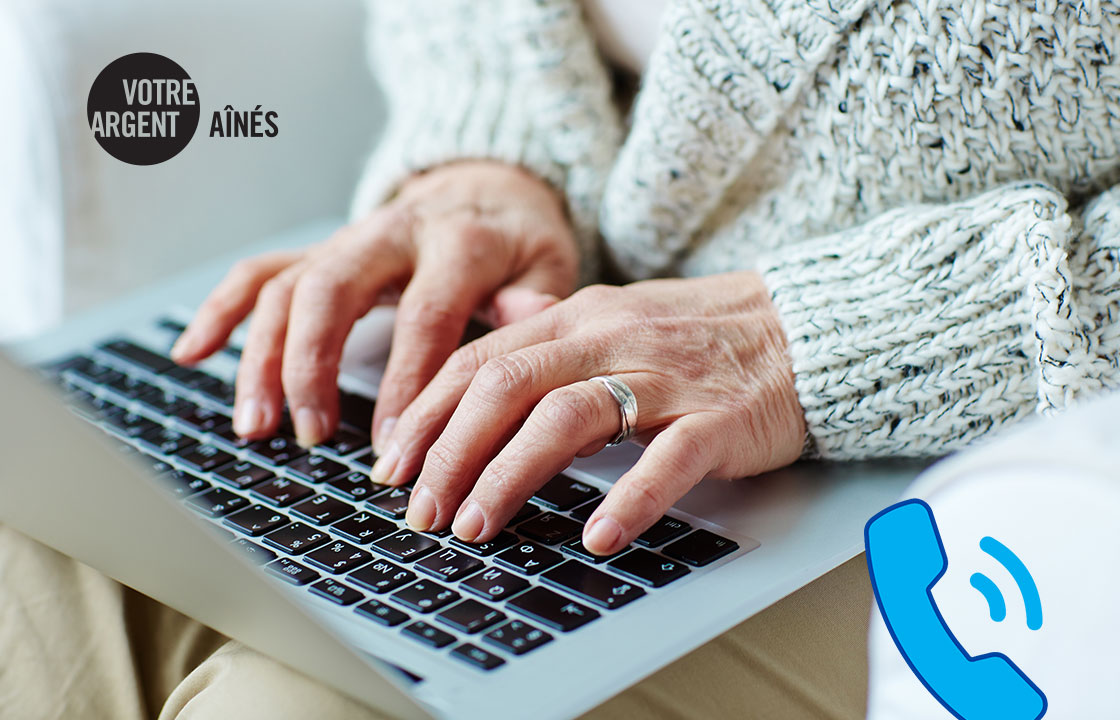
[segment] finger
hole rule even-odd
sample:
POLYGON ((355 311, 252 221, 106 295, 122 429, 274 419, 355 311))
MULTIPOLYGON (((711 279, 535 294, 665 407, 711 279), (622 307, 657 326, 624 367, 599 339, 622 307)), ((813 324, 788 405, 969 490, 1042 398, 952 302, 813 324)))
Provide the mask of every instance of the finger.
POLYGON ((242 350, 237 373, 234 416, 234 429, 242 438, 255 439, 273 434, 278 426, 282 409, 281 363, 293 286, 306 265, 301 262, 290 266, 263 285, 258 296, 256 307, 250 320, 246 341, 242 350))
POLYGON ((616 482, 603 502, 592 515, 585 527, 582 540, 588 551, 598 555, 610 555, 624 548, 655 522, 678 500, 720 463, 719 450, 714 441, 718 428, 702 414, 694 414, 674 422, 654 438, 635 465, 616 482))
POLYGON ((542 257, 524 273, 494 294, 484 312, 492 327, 502 327, 527 318, 550 307, 569 294, 575 285, 576 279, 574 269, 562 262, 556 262, 547 257, 542 257))
POLYGON ((418 395, 457 347, 473 312, 501 280, 501 268, 488 263, 469 247, 467 239, 454 243, 440 243, 440 257, 421 256, 413 277, 402 295, 398 306, 390 355, 378 394, 374 420, 375 451, 382 453, 400 414, 418 395))
POLYGON ((336 251, 324 254, 301 274, 293 290, 282 368, 282 385, 289 404, 297 441, 306 447, 325 441, 334 433, 338 419, 338 395, 337 380, 343 347, 353 325, 375 305, 382 289, 408 273, 409 261, 388 239, 373 239, 354 235, 352 239, 342 238, 336 251))
POLYGON ((187 327, 177 340, 171 351, 171 358, 181 364, 195 363, 207 357, 224 345, 233 329, 250 313, 265 282, 300 259, 305 250, 268 253, 238 261, 204 301, 187 327))
MULTIPOLYGON (((621 424, 619 404, 599 380, 586 380, 552 390, 535 407, 523 425, 487 466, 456 513, 452 528, 457 536, 469 542, 484 542, 496 535, 531 496, 552 477, 569 465, 580 450, 592 443, 604 445, 618 434, 621 424)), ((642 397, 657 397, 644 381, 642 373, 628 373, 616 376, 642 397)), ((647 402, 643 407, 643 416, 658 423, 661 409, 647 402)))
POLYGON ((371 471, 373 482, 392 485, 402 484, 418 475, 428 449, 443 430, 463 395, 480 368, 491 359, 516 350, 552 340, 564 330, 558 307, 527 320, 527 321, 496 330, 456 350, 434 377, 400 416, 371 471))
POLYGON ((602 363, 593 345, 581 339, 562 339, 525 348, 489 361, 475 376, 443 432, 428 451, 406 515, 410 525, 417 529, 443 528, 447 526, 463 498, 490 461, 509 440, 538 403, 553 390, 585 379, 598 373, 602 363))

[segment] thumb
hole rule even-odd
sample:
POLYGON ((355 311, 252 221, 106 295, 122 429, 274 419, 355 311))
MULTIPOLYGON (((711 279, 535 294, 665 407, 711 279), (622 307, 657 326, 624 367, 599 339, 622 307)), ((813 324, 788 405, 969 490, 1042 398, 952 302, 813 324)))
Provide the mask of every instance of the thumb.
POLYGON ((553 294, 522 285, 509 285, 499 290, 492 298, 485 314, 491 325, 496 328, 515 323, 528 318, 556 304, 561 299, 553 294))

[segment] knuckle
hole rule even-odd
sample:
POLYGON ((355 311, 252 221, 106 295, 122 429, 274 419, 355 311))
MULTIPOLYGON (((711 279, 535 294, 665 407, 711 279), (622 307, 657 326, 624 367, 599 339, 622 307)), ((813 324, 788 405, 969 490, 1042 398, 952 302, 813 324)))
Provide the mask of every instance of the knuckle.
POLYGON ((519 395, 527 391, 531 385, 537 372, 537 363, 531 360, 531 355, 522 351, 491 358, 481 367, 475 377, 477 390, 487 396, 519 395))
POLYGON ((541 402, 541 410, 545 419, 551 424, 567 430, 579 430, 596 426, 601 416, 601 406, 582 387, 570 386, 550 391, 541 402))
POLYGON ((455 477, 463 471, 463 453, 456 452, 445 442, 441 440, 431 446, 426 453, 424 463, 425 481, 426 485, 434 494, 439 495, 446 479, 455 477))
POLYGON ((281 374, 282 383, 285 389, 296 390, 303 388, 315 383, 320 376, 321 368, 317 363, 306 362, 299 360, 285 360, 282 367, 281 374))
POLYGON ((653 478, 648 476, 636 478, 635 482, 628 484, 625 499, 625 503, 635 509, 640 516, 654 516, 660 514, 667 505, 663 490, 653 478))
POLYGON ((460 347, 451 354, 445 366, 450 373, 457 377, 466 376, 474 376, 485 362, 485 357, 481 350, 480 344, 476 341, 460 347))
POLYGON ((332 274, 320 269, 313 269, 300 275, 296 284, 295 293, 301 303, 308 303, 317 307, 331 308, 336 307, 344 301, 349 293, 346 283, 342 282, 332 274))
POLYGON ((259 297, 260 304, 267 306, 285 305, 290 297, 291 285, 290 280, 278 276, 267 281, 262 287, 259 297))
POLYGON ((240 285, 253 283, 262 272, 262 260, 258 257, 252 257, 239 260, 232 265, 227 275, 227 279, 230 283, 240 285))
POLYGON ((575 293, 572 297, 573 300, 583 305, 591 307, 602 307, 607 305, 612 302, 619 290, 617 287, 601 284, 597 284, 584 287, 575 293))
POLYGON ((425 335, 442 336, 448 327, 458 323, 461 315, 452 304, 431 298, 419 298, 402 302, 398 310, 398 325, 414 333, 425 335))

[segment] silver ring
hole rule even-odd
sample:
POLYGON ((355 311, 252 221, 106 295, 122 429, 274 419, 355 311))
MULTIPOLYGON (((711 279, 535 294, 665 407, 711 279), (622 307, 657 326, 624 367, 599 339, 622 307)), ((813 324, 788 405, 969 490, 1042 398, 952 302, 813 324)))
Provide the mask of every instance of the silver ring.
POLYGON ((619 406, 621 426, 619 433, 611 441, 607 443, 607 447, 615 446, 627 441, 635 434, 637 423, 637 401, 635 395, 625 383, 613 376, 597 376, 590 379, 592 381, 599 381, 606 387, 619 406))

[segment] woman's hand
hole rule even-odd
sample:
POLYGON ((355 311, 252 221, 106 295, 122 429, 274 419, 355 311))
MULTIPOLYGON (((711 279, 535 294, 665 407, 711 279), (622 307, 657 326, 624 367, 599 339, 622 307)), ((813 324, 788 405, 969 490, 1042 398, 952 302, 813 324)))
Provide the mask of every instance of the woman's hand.
POLYGON ((618 481, 586 525, 582 541, 591 552, 608 555, 626 546, 702 478, 739 478, 783 466, 800 457, 806 432, 779 319, 758 273, 740 272, 698 279, 647 281, 624 287, 592 286, 526 320, 500 329, 458 350, 403 414, 373 472, 374 480, 397 486, 419 475, 405 519, 415 530, 441 529, 450 524, 458 537, 478 543, 492 538, 534 492, 576 457, 596 453, 620 431, 620 409, 615 399, 594 376, 615 375, 630 387, 638 400, 637 437, 649 443, 638 463, 618 481))
POLYGON ((196 363, 219 349, 236 326, 253 310, 237 377, 234 428, 246 438, 268 437, 277 429, 286 395, 298 441, 305 446, 321 442, 333 435, 338 419, 337 377, 343 344, 353 325, 381 300, 400 294, 391 353, 379 393, 373 426, 375 445, 379 449, 398 417, 454 351, 472 314, 480 312, 498 326, 538 312, 573 291, 577 280, 578 250, 560 198, 544 182, 517 168, 491 162, 463 162, 439 168, 409 180, 395 199, 323 243, 301 251, 264 254, 237 264, 206 300, 171 353, 177 363, 196 363))

